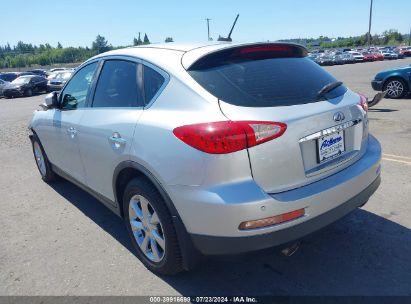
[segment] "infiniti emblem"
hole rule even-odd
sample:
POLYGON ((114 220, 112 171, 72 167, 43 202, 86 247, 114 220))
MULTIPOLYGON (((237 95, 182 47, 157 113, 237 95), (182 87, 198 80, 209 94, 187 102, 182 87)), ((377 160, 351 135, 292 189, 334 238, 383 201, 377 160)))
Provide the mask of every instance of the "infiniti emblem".
POLYGON ((333 118, 335 122, 340 122, 344 120, 345 118, 344 114, 342 112, 338 112, 334 114, 333 118))

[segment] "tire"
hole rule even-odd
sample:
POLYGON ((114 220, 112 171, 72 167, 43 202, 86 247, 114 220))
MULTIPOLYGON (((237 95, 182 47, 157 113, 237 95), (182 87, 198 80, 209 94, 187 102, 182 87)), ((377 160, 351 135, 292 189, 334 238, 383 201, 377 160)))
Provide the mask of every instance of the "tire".
POLYGON ((27 97, 31 97, 33 94, 33 93, 32 89, 28 89, 26 90, 24 95, 27 97))
POLYGON ((136 250, 137 256, 147 269, 155 273, 169 275, 173 275, 183 271, 183 266, 181 253, 175 228, 172 221, 172 218, 163 198, 154 186, 146 178, 134 178, 128 184, 123 194, 124 219, 132 242, 136 250))
POLYGON ((384 83, 383 91, 387 91, 386 97, 393 99, 399 99, 406 95, 408 92, 408 88, 405 82, 400 78, 392 78, 387 80, 385 84, 384 83))
POLYGON ((43 148, 37 136, 33 134, 32 141, 32 146, 34 158, 38 169, 41 176, 44 182, 49 183, 54 181, 57 179, 57 175, 52 171, 52 169, 51 165, 43 148))

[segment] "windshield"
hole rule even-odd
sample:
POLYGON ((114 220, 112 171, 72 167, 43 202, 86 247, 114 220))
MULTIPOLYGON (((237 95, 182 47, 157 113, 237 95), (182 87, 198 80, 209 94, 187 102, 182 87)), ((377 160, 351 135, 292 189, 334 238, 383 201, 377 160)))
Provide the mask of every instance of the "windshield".
MULTIPOLYGON (((318 92, 326 85, 334 82, 337 80, 317 64, 307 58, 270 58, 261 60, 245 60, 240 62, 227 60, 216 66, 193 69, 189 69, 188 72, 196 81, 212 94, 221 100, 236 105, 250 107, 264 107, 285 106, 309 103, 318 101, 318 92)), ((325 98, 334 98, 343 95, 348 89, 344 86, 340 86, 326 94, 325 98)))
POLYGON ((13 81, 11 82, 14 84, 25 84, 30 82, 31 78, 29 77, 19 77, 17 78, 13 81))
POLYGON ((55 79, 62 80, 67 80, 71 77, 72 73, 71 72, 67 72, 65 73, 61 73, 57 74, 57 77, 56 75, 55 79))

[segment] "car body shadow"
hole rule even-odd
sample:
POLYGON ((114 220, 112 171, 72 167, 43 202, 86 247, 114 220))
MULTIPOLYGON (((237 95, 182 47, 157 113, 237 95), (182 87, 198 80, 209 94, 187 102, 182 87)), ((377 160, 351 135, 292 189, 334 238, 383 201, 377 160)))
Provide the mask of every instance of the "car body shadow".
MULTIPOLYGON (((371 295, 411 295, 411 230, 388 219, 396 214, 380 216, 362 209, 358 209, 335 223, 305 238, 299 251, 291 257, 286 257, 281 254, 279 248, 275 248, 237 256, 207 257, 194 271, 174 276, 162 276, 160 278, 184 296, 203 295, 255 295, 371 295)), ((86 192, 67 181, 61 181, 51 185, 56 191, 113 237, 126 248, 135 255, 135 253, 122 220, 86 192)))
POLYGON ((370 107, 369 112, 383 112, 381 113, 395 112, 400 111, 395 109, 378 108, 371 108, 370 107))

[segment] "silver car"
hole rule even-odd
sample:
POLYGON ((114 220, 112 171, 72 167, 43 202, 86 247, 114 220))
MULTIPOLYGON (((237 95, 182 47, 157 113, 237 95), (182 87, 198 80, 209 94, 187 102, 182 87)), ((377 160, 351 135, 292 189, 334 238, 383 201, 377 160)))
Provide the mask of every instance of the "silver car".
POLYGON ((35 112, 30 126, 34 156, 42 178, 47 182, 53 181, 57 175, 69 180, 83 188, 124 219, 138 257, 147 268, 157 273, 172 274, 192 268, 202 255, 236 254, 285 244, 326 226, 365 204, 380 184, 380 144, 368 131, 367 103, 364 97, 351 91, 306 56, 307 50, 299 45, 274 43, 182 45, 168 43, 117 50, 101 54, 83 63, 76 71, 59 94, 53 93, 47 95, 44 110, 35 112))

